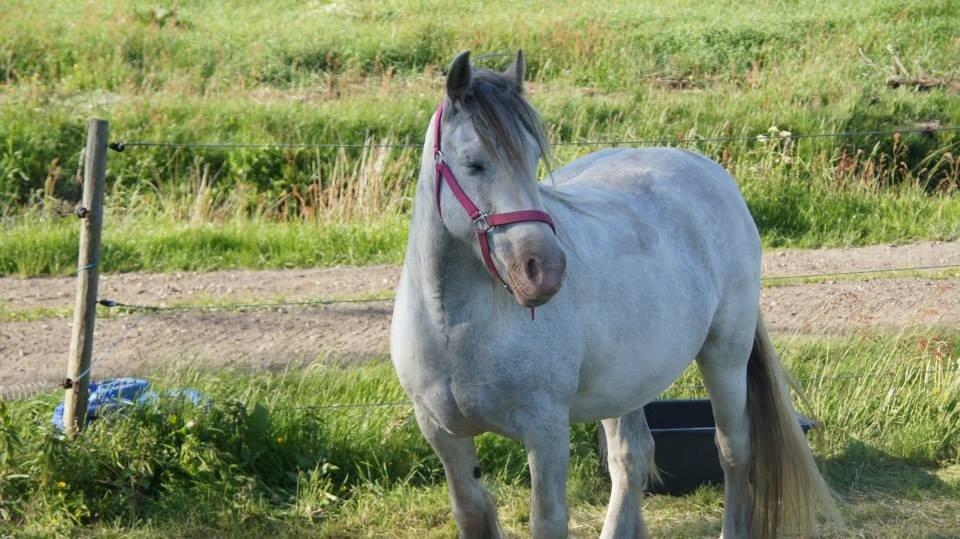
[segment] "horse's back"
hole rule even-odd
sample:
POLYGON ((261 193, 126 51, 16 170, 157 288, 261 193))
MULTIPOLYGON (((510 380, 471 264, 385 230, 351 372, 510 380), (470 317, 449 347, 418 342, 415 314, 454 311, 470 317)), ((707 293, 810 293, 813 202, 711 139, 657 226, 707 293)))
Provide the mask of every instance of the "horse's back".
POLYGON ((607 149, 595 152, 576 160, 553 172, 553 181, 559 190, 582 187, 592 187, 619 191, 626 194, 648 191, 651 187, 664 186, 682 187, 688 194, 690 189, 700 187, 710 190, 728 190, 736 187, 732 179, 720 165, 699 153, 676 148, 656 147, 646 148, 607 149))
POLYGON ((668 242, 669 249, 688 248, 705 255, 733 256, 748 264, 756 263, 759 272, 759 238, 756 227, 735 181, 719 164, 698 153, 674 148, 605 149, 581 158, 555 171, 553 177, 555 198, 565 200, 565 205, 578 208, 575 213, 602 216, 617 215, 651 231, 668 242))

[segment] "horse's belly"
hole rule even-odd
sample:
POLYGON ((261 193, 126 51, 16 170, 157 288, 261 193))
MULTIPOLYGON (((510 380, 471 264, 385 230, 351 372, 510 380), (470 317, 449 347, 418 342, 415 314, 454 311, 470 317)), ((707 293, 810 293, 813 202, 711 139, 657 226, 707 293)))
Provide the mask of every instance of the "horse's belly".
MULTIPOLYGON (((599 337, 583 359, 577 391, 571 407, 571 421, 578 422, 620 416, 637 409, 654 399, 674 382, 697 355, 709 330, 709 314, 712 310, 709 305, 702 305, 702 310, 677 311, 676 316, 659 319, 648 315, 647 323, 635 322, 631 333, 627 327, 617 329, 616 324, 609 324, 595 332, 599 337)), ((637 321, 644 319, 638 316, 625 319, 637 321)))
POLYGON ((654 399, 668 387, 683 371, 691 360, 673 362, 666 364, 657 372, 651 372, 642 368, 622 369, 604 376, 599 376, 592 379, 589 388, 577 393, 571 407, 570 418, 573 423, 621 416, 638 409, 654 399))

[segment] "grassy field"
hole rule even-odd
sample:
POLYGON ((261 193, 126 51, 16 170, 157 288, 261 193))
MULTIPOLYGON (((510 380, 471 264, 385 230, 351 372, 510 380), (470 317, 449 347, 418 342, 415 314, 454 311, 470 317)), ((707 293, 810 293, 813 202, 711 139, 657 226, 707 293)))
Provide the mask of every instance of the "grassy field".
MULTIPOLYGON (((483 54, 526 50, 530 99, 545 116, 560 164, 615 141, 653 139, 703 151, 736 175, 767 246, 809 247, 960 238, 960 132, 798 139, 780 135, 957 125, 960 114, 960 39, 956 36, 960 5, 953 0, 832 2, 813 0, 774 2, 545 2, 510 3, 395 0, 346 2, 148 0, 102 1, 6 0, 0 4, 0 275, 64 275, 75 269, 77 221, 63 216, 80 195, 75 173, 88 117, 109 118, 113 141, 413 145, 394 148, 179 148, 131 146, 109 155, 107 210, 102 268, 107 271, 296 267, 400 262, 424 129, 443 88, 443 69, 459 50, 473 49, 478 65, 501 69, 509 58, 483 54), (748 139, 715 143, 700 139, 726 136, 748 139), (567 143, 601 140, 598 146, 567 143)), ((158 389, 194 387, 211 399, 198 407, 169 398, 97 421, 75 442, 64 441, 49 425, 60 392, 0 403, 0 536, 181 537, 450 537, 455 535, 440 463, 422 439, 389 364, 375 362, 353 369, 313 365, 284 372, 162 372, 151 378, 158 389), (384 406, 338 407, 343 403, 389 403, 384 406)), ((958 537, 960 531, 960 333, 924 333, 779 340, 777 346, 804 386, 824 427, 812 441, 850 527, 827 536, 896 537, 958 537)), ((522 446, 493 435, 479 439, 483 469, 508 533, 524 536, 529 516, 529 480, 522 446)), ((574 428, 569 498, 573 534, 595 538, 600 529, 610 482, 600 470, 594 425, 574 428)), ((723 494, 713 486, 687 496, 649 496, 645 516, 658 537, 717 537, 723 494)), ((692 369, 664 397, 700 395, 692 369)), ((44 318, 64 314, 38 310, 22 316, 44 318)))
MULTIPOLYGON (((470 48, 479 56, 524 47, 528 56, 531 100, 543 112, 555 142, 660 138, 700 150, 722 162, 739 179, 769 245, 815 246, 931 238, 951 239, 960 235, 960 163, 955 156, 960 133, 873 135, 839 139, 780 139, 781 130, 794 134, 954 125, 960 116, 960 69, 953 60, 960 52, 954 22, 960 15, 957 2, 720 2, 705 10, 700 3, 617 2, 585 7, 583 1, 526 3, 522 13, 512 4, 392 1, 382 2, 168 2, 64 2, 10 0, 0 7, 0 241, 4 242, 0 272, 33 275, 68 271, 61 251, 70 229, 51 217, 77 200, 76 168, 86 118, 97 115, 111 120, 112 139, 130 141, 279 143, 418 143, 442 89, 443 69, 457 51, 470 48), (34 245, 34 261, 8 253, 11 242, 34 245), (745 135, 749 141, 697 143, 696 138, 745 135)), ((403 241, 394 220, 408 212, 419 152, 417 148, 255 149, 132 147, 109 156, 108 193, 115 254, 104 261, 113 270, 243 266, 266 267, 398 260, 403 241), (252 232, 267 223, 319 224, 298 233, 273 225, 254 241, 252 232), (346 254, 326 240, 337 235, 351 235, 346 254), (168 250, 173 238, 185 235, 201 238, 182 241, 186 253, 168 250), (361 232, 329 232, 331 222, 361 232), (288 245, 278 236, 306 238, 288 245)), ((593 146, 557 145, 557 157, 562 163, 592 150, 593 146)), ((478 58, 480 65, 502 67, 507 57, 478 58)))
MULTIPOLYGON (((187 372, 160 374, 153 379, 159 389, 194 387, 211 399, 197 407, 169 398, 94 422, 76 442, 63 441, 50 427, 49 416, 58 394, 0 404, 0 532, 33 538, 59 534, 102 537, 285 536, 358 537, 450 537, 454 532, 439 462, 422 439, 389 364, 376 362, 355 369, 315 366, 283 373, 187 372), (335 407, 343 403, 388 403, 384 406, 335 407)), ((809 395, 813 412, 825 427, 812 441, 832 486, 838 493, 850 530, 828 534, 880 537, 953 537, 960 532, 960 449, 960 334, 911 333, 894 336, 864 335, 829 340, 785 339, 776 343, 809 395)), ((521 445, 490 435, 479 438, 481 463, 508 532, 523 534, 529 514, 529 479, 521 445)), ((578 536, 598 535, 610 484, 599 468, 594 425, 574 428, 569 496, 572 528, 578 536)), ((651 496, 645 504, 650 525, 658 536, 717 536, 723 496, 717 488, 706 487, 684 497, 651 496)), ((700 395, 693 368, 665 397, 700 395)))

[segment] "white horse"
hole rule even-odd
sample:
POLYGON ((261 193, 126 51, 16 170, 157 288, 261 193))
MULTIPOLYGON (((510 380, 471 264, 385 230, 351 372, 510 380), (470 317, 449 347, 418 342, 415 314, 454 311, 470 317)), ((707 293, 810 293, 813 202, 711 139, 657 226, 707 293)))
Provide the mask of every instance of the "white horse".
POLYGON ((818 471, 794 413, 781 371, 758 312, 761 252, 757 230, 735 182, 719 165, 696 153, 666 148, 602 150, 552 172, 552 185, 536 182, 537 163, 550 149, 539 117, 522 96, 523 54, 503 73, 471 68, 468 51, 454 60, 446 82, 446 95, 427 130, 406 254, 392 320, 391 356, 401 383, 411 398, 422 433, 442 459, 460 537, 500 537, 495 507, 482 483, 473 437, 490 431, 521 441, 527 451, 532 482, 531 532, 537 539, 568 536, 566 497, 571 423, 603 420, 613 489, 601 537, 622 538, 647 536, 641 513, 642 494, 653 469, 653 441, 641 407, 663 392, 695 358, 712 400, 717 429, 716 440, 725 477, 722 537, 773 537, 783 533, 815 534, 817 508, 835 512, 830 492, 818 471))

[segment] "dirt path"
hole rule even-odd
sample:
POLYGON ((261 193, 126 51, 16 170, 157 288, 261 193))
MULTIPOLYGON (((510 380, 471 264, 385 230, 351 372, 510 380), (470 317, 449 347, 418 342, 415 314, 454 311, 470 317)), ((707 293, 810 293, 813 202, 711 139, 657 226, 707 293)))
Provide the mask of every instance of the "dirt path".
MULTIPOLYGON (((325 297, 393 291, 400 269, 394 266, 374 266, 360 268, 309 269, 252 271, 248 270, 220 271, 206 273, 182 272, 164 274, 148 273, 111 274, 101 278, 100 296, 125 302, 156 305, 168 302, 213 300, 222 301, 269 300, 280 298, 295 299, 313 297, 325 297)), ((925 242, 900 246, 886 245, 844 249, 800 250, 774 250, 765 254, 763 262, 763 276, 770 277, 956 264, 960 264, 960 242, 925 242)), ((21 279, 0 277, 0 305, 11 311, 40 308, 72 308, 76 285, 74 278, 21 279)))
MULTIPOLYGON (((264 369, 282 368, 292 361, 351 361, 382 356, 386 353, 391 301, 369 303, 243 311, 193 311, 143 315, 133 314, 97 320, 97 350, 103 358, 96 364, 96 377, 147 373, 163 367, 182 366, 205 368, 224 366, 264 369)), ((873 328, 960 327, 960 278, 943 279, 867 278, 764 288, 762 309, 772 330, 779 333, 834 333, 873 328)), ((103 276, 100 296, 128 303, 159 305, 175 302, 207 301, 228 302, 291 300, 370 294, 392 291, 400 270, 392 265, 379 267, 267 271, 225 271, 208 273, 124 274, 103 276)), ((770 251, 764 258, 764 275, 768 277, 960 264, 960 242, 928 242, 909 245, 803 251, 770 251)), ((57 317, 34 321, 0 323, 0 393, 13 394, 63 377, 71 320, 57 317)), ((0 306, 8 313, 44 308, 68 311, 72 306, 75 283, 71 278, 20 279, 0 278, 0 306)))

